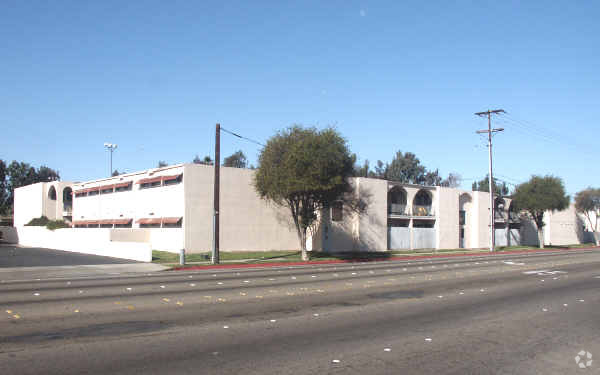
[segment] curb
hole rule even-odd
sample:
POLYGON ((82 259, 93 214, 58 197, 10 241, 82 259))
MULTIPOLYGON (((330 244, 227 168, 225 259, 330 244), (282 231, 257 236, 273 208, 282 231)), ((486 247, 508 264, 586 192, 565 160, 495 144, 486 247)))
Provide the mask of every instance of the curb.
POLYGON ((275 267, 302 266, 332 264, 357 263, 395 261, 429 259, 442 258, 465 257, 497 256, 539 253, 547 253, 570 252, 596 250, 600 249, 599 247, 588 247, 586 248, 568 248, 546 249, 505 251, 500 253, 489 253, 484 252, 474 253, 450 254, 405 256, 392 257, 385 259, 362 259, 309 261, 287 262, 254 263, 250 264, 229 264, 207 265, 202 265, 187 267, 173 267, 167 271, 188 271, 197 270, 228 269, 266 268, 275 267))

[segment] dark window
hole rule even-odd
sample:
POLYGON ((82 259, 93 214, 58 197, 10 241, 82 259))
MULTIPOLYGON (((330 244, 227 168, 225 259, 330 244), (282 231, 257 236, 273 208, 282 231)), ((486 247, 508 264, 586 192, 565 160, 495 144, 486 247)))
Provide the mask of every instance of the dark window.
POLYGON ((331 213, 332 221, 342 221, 343 219, 343 203, 338 201, 339 202, 334 202, 331 207, 331 213))
POLYGON ((177 178, 173 179, 165 179, 164 182, 164 186, 173 185, 178 184, 182 182, 183 175, 179 175, 177 178))
POLYGON ((413 227, 416 228, 434 228, 435 221, 429 220, 414 220, 413 223, 413 227))
POLYGON ((401 219, 388 219, 388 226, 391 227, 408 227, 409 225, 409 220, 401 219))
POLYGON ((103 228, 112 228, 113 226, 113 224, 101 224, 100 227, 103 228))
POLYGON ((466 212, 464 210, 460 210, 459 213, 459 225, 465 225, 466 219, 466 212))
POLYGON ((115 224, 115 228, 132 228, 132 223, 130 222, 127 224, 115 224))
POLYGON ((99 194, 99 190, 93 190, 88 192, 88 196, 94 196, 99 194))
POLYGON ((108 194, 113 193, 113 188, 105 188, 107 189, 102 189, 101 192, 103 194, 108 194))
POLYGON ((130 191, 132 190, 132 185, 131 183, 126 186, 117 187, 115 188, 115 192, 119 192, 130 191))
POLYGON ((148 183, 144 183, 140 184, 140 189, 145 189, 150 188, 157 187, 161 186, 161 181, 153 181, 155 182, 148 183))
POLYGON ((161 227, 160 223, 155 223, 157 224, 140 224, 140 228, 159 228, 161 227))
POLYGON ((83 197, 87 196, 87 193, 83 192, 79 192, 81 193, 77 193, 76 192, 75 197, 83 197))

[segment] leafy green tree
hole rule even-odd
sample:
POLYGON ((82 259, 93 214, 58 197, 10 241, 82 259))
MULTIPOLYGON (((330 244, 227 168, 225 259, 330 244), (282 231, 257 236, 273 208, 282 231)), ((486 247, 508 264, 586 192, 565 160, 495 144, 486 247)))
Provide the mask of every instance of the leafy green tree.
POLYGON ((308 128, 295 125, 278 133, 269 139, 259 155, 259 165, 256 171, 254 182, 255 189, 262 198, 289 209, 295 226, 302 253, 302 260, 309 260, 306 248, 307 231, 318 223, 319 211, 338 201, 345 201, 350 194, 344 194, 352 190, 348 179, 352 176, 354 161, 349 151, 345 140, 336 130, 329 128, 320 131, 313 127, 308 128))
MULTIPOLYGON (((495 195, 502 196, 507 196, 510 191, 505 181, 500 184, 499 185, 499 181, 495 177, 493 180, 493 190, 495 195)), ((472 187, 472 191, 478 191, 489 192, 489 174, 486 174, 486 177, 479 181, 473 182, 472 187)))
POLYGON ((224 159, 223 166, 226 167, 242 168, 246 168, 247 164, 247 159, 244 153, 240 150, 225 158, 224 159))
POLYGON ((0 170, 5 170, 0 172, 0 184, 4 183, 3 187, 1 186, 3 193, 0 193, 0 198, 5 197, 0 203, 0 210, 4 214, 9 214, 13 212, 14 189, 39 182, 44 182, 60 180, 59 172, 45 166, 41 166, 37 170, 28 163, 13 161, 6 167, 3 161, 0 165, 0 170))
POLYGON ((7 173, 7 167, 4 161, 0 159, 0 215, 5 215, 9 213, 10 208, 8 188, 7 173))
POLYGON ((195 164, 208 165, 213 165, 213 161, 209 155, 205 156, 202 160, 197 154, 193 160, 194 165, 195 164))
POLYGON ((369 160, 365 160, 362 166, 356 165, 355 164, 354 171, 353 177, 369 177, 370 175, 370 171, 369 160))
MULTIPOLYGON (((416 155, 410 152, 403 153, 398 150, 394 158, 387 168, 386 179, 392 181, 396 181, 404 183, 417 184, 423 184, 430 181, 435 181, 435 175, 433 174, 428 177, 426 175, 426 168, 422 165, 416 155)), ((437 171, 433 173, 437 174, 437 171)))
POLYGON ((168 163, 164 161, 160 160, 158 163, 157 168, 160 168, 168 166, 168 163))
POLYGON ((462 180, 462 176, 459 174, 454 172, 450 172, 452 173, 449 173, 448 177, 441 182, 441 186, 446 187, 454 188, 458 188, 461 184, 462 180))
POLYGON ((600 216, 600 188, 592 188, 590 187, 577 193, 575 197, 575 205, 577 212, 582 213, 587 219, 594 233, 594 238, 596 245, 600 245, 600 235, 598 232, 598 219, 600 216), (594 221, 592 221, 592 214, 594 214, 594 221))
POLYGON ((544 247, 543 227, 544 225, 543 218, 546 211, 551 211, 562 210, 568 207, 570 198, 566 195, 562 179, 548 175, 543 177, 534 175, 529 181, 517 186, 512 196, 512 203, 517 211, 525 211, 533 220, 537 226, 539 243, 540 248, 544 247))

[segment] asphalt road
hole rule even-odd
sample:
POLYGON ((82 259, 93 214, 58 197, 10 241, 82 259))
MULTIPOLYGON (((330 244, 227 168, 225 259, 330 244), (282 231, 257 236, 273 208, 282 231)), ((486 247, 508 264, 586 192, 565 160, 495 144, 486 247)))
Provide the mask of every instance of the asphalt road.
POLYGON ((554 255, 470 257, 431 261, 393 262, 252 270, 162 272, 144 276, 8 282, 0 283, 0 374, 407 374, 548 374, 599 373, 600 354, 600 251, 570 252, 554 255), (585 369, 579 369, 574 357, 582 350, 596 356, 591 363, 584 357, 585 369))
POLYGON ((0 242, 0 268, 25 267, 67 266, 80 265, 124 264, 138 262, 123 259, 93 255, 71 252, 47 249, 17 246, 0 242))

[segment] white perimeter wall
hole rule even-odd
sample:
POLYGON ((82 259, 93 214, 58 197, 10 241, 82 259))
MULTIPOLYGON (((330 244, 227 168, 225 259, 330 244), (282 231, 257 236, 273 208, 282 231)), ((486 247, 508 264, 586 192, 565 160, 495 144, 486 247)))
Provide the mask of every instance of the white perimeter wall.
POLYGON ((151 262, 152 258, 151 247, 149 243, 135 242, 119 242, 110 240, 111 229, 105 228, 95 228, 75 229, 71 228, 59 229, 53 231, 49 230, 44 227, 16 227, 20 246, 38 247, 112 257, 127 259, 145 262, 151 262))

